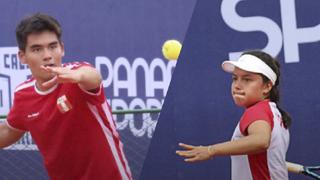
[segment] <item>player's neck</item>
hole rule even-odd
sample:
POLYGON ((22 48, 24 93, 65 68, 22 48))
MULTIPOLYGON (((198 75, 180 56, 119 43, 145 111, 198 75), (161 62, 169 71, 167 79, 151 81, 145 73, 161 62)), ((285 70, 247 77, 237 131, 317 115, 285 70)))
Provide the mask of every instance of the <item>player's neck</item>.
POLYGON ((55 86, 57 85, 55 84, 54 84, 50 86, 45 86, 41 85, 44 83, 38 80, 36 80, 35 85, 38 91, 42 91, 43 92, 47 91, 55 86))

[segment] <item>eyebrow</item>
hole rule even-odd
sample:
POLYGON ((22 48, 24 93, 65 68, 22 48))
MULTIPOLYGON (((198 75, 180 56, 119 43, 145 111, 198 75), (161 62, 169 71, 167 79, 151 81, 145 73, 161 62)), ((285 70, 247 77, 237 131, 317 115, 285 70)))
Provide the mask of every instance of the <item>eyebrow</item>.
MULTIPOLYGON (((29 47, 32 49, 42 47, 44 46, 39 44, 35 44, 29 47)), ((57 41, 52 41, 54 42, 49 43, 49 46, 56 45, 60 42, 57 41)))
MULTIPOLYGON (((254 77, 253 74, 243 74, 245 75, 240 75, 243 77, 254 77)), ((239 75, 232 73, 232 76, 234 76, 238 77, 239 75)))
POLYGON ((35 49, 36 48, 43 47, 41 45, 35 44, 31 46, 30 45, 30 49, 35 49))

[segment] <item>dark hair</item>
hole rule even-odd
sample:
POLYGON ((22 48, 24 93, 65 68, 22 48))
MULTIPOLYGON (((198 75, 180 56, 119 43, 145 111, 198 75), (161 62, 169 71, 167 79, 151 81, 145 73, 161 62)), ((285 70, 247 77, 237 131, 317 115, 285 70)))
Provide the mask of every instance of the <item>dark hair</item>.
MULTIPOLYGON (((275 83, 270 92, 269 97, 270 101, 275 102, 282 116, 282 120, 285 127, 288 128, 291 124, 292 119, 291 119, 290 115, 279 106, 280 100, 279 86, 280 80, 280 65, 278 61, 274 58, 268 54, 264 52, 257 50, 253 51, 244 52, 243 55, 246 54, 252 55, 257 57, 263 61, 265 63, 276 73, 277 77, 277 79, 275 83)), ((264 83, 271 81, 265 76, 261 74, 264 83)))
POLYGON ((44 14, 40 13, 36 13, 36 14, 29 16, 26 17, 20 21, 16 28, 16 37, 19 49, 21 50, 25 50, 28 36, 29 35, 33 33, 40 33, 44 31, 48 31, 52 32, 56 34, 59 41, 60 42, 61 42, 61 38, 62 32, 61 27, 59 23, 56 19, 51 16, 44 14))

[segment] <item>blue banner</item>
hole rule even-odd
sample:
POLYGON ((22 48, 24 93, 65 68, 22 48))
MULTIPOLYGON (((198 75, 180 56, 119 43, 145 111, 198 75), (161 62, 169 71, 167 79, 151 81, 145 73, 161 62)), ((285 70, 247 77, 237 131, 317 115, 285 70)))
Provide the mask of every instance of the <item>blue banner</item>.
MULTIPOLYGON (((189 26, 180 57, 177 64, 149 150, 140 179, 145 180, 179 179, 183 180, 206 179, 230 179, 230 172, 231 166, 229 157, 218 157, 206 162, 188 164, 175 154, 179 142, 197 145, 204 145, 217 143, 229 140, 243 110, 235 106, 230 94, 231 75, 224 72, 221 68, 222 61, 228 59, 235 60, 243 50, 261 49, 277 57, 281 64, 281 106, 290 113, 293 119, 293 123, 290 129, 291 139, 287 160, 308 165, 318 165, 320 161, 320 156, 314 152, 320 149, 317 131, 320 127, 320 100, 319 91, 320 87, 317 79, 320 75, 319 66, 320 46, 320 16, 319 12, 320 2, 308 0, 304 1, 284 0, 277 1, 251 0, 198 0, 189 26)), ((301 179, 303 175, 290 174, 290 179, 301 179)))
MULTIPOLYGON (((287 160, 308 165, 319 165, 320 159, 315 151, 320 149, 316 132, 320 127, 320 97, 318 92, 320 88, 318 84, 320 48, 320 2, 312 0, 297 1, 293 0, 198 0, 168 0, 154 1, 146 0, 134 1, 122 0, 118 1, 106 0, 77 1, 1 0, 0 8, 0 115, 6 115, 12 105, 14 87, 31 75, 28 68, 19 62, 14 31, 17 23, 24 16, 38 12, 48 13, 59 20, 63 28, 63 40, 67 51, 63 62, 87 60, 101 72, 107 97, 113 109, 140 109, 161 108, 166 97, 159 121, 155 115, 147 118, 142 115, 127 114, 122 116, 115 116, 117 128, 124 143, 124 149, 135 179, 139 179, 141 169, 152 137, 152 141, 140 179, 146 180, 169 179, 230 179, 230 157, 219 157, 203 163, 187 164, 175 154, 178 142, 197 144, 211 144, 225 141, 230 139, 235 126, 243 110, 234 105, 230 93, 231 74, 224 73, 219 66, 224 59, 236 59, 240 52, 251 49, 262 49, 271 54, 278 57, 281 64, 281 106, 290 113, 294 121, 290 129, 291 137, 287 160), (161 53, 162 42, 169 39, 176 39, 183 42, 183 49, 178 62, 165 60, 161 53)), ((0 151, 0 179, 46 179, 47 175, 42 165, 42 160, 32 139, 28 134, 9 150, 0 151)), ((290 179, 301 179, 302 175, 290 174, 290 179)))
MULTIPOLYGON (((62 37, 66 51, 63 62, 76 61, 88 61, 101 72, 107 98, 111 105, 113 110, 142 109, 161 109, 176 61, 168 61, 164 59, 161 53, 162 44, 169 39, 177 39, 182 43, 195 5, 196 0, 170 0, 152 1, 146 0, 134 1, 122 0, 118 1, 108 0, 52 1, 32 0, 28 1, 12 0, 1 0, 0 6, 0 115, 6 115, 12 105, 13 93, 16 86, 30 76, 30 71, 27 66, 20 63, 17 54, 18 50, 15 38, 15 28, 20 19, 28 15, 38 12, 48 13, 58 19, 63 29, 62 37)), ((124 148, 133 176, 137 179, 143 164, 144 159, 157 122, 157 114, 127 114, 114 116, 118 130, 124 143, 124 148)), ((0 154, 0 178, 15 179, 23 178, 32 179, 43 179, 46 174, 42 166, 32 166, 36 163, 20 163, 24 161, 36 161, 41 165, 42 161, 39 155, 35 156, 37 148, 28 133, 23 139, 0 154), (28 176, 24 175, 27 171, 28 176)))

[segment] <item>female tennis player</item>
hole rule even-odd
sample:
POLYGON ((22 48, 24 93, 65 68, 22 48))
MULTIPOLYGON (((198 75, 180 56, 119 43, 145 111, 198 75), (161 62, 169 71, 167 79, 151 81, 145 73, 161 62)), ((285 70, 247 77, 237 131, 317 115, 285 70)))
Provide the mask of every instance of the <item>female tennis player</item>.
POLYGON ((205 146, 196 146, 180 143, 178 145, 185 149, 176 151, 177 154, 185 158, 185 162, 192 162, 208 160, 216 156, 231 155, 232 163, 232 180, 251 180, 249 179, 258 180, 288 180, 288 173, 286 163, 286 154, 289 143, 289 133, 288 128, 291 122, 290 116, 283 110, 279 106, 279 91, 278 89, 280 77, 280 65, 275 59, 265 52, 259 51, 251 51, 243 53, 237 61, 223 61, 222 66, 223 70, 232 74, 232 80, 231 91, 235 104, 241 107, 246 108, 235 130, 231 141, 205 146))

